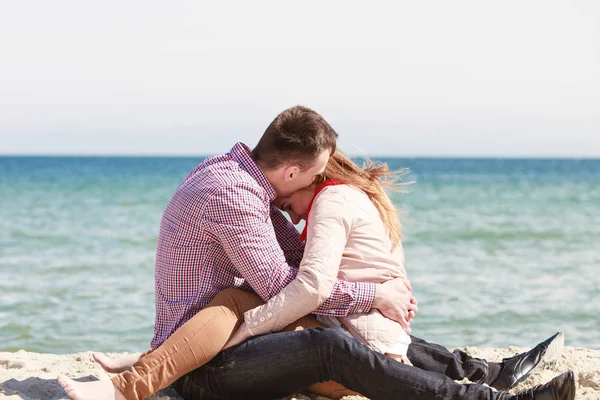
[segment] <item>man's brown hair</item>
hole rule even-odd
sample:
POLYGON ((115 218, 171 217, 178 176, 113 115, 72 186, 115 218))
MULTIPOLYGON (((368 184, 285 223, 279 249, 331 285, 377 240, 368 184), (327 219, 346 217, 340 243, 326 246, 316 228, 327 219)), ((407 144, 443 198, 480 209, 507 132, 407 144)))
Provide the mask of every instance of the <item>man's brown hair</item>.
POLYGON ((274 169, 287 162, 296 165, 302 170, 307 170, 313 165, 316 159, 324 150, 329 150, 333 154, 336 149, 336 140, 338 135, 322 116, 313 110, 303 106, 295 106, 282 111, 269 125, 256 146, 252 151, 253 160, 266 169, 274 169))

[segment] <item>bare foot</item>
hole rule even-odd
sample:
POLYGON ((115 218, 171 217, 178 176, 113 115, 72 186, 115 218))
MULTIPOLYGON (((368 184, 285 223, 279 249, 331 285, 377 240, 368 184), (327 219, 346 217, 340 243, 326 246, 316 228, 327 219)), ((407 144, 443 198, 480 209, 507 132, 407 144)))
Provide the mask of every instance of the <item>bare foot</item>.
POLYGON ((92 356, 95 361, 107 372, 114 373, 120 373, 130 369, 133 364, 138 361, 140 357, 140 353, 130 354, 123 355, 116 359, 111 358, 102 353, 93 353, 92 356))
POLYGON ((125 398, 116 388, 110 380, 104 380, 88 382, 79 382, 62 375, 57 378, 59 383, 70 397, 75 400, 125 400, 125 398))

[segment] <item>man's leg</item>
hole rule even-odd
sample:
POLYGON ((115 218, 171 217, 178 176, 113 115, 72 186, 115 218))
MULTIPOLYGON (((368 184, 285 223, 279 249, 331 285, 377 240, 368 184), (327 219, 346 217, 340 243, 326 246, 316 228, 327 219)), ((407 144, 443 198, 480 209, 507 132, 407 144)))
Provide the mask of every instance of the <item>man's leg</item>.
POLYGON ((485 383, 495 388, 504 390, 509 389, 525 379, 537 366, 547 362, 556 362, 564 346, 564 336, 560 332, 540 343, 529 351, 498 363, 475 358, 459 350, 450 351, 441 345, 427 342, 411 335, 411 343, 408 348, 408 358, 415 366, 425 370, 441 373, 455 380, 468 379, 472 382, 485 383))
POLYGON ((499 399, 499 393, 480 385, 462 385, 441 374, 427 371, 400 363, 368 348, 338 329, 316 328, 258 336, 236 347, 226 350, 206 365, 179 379, 174 386, 185 399, 201 398, 208 399, 257 399, 278 398, 304 389, 314 383, 333 380, 374 400, 403 398, 419 400, 424 399, 499 399))
MULTIPOLYGON (((360 395, 360 394, 350 390, 335 381, 328 381, 326 382, 321 382, 314 384, 307 388, 308 391, 315 394, 333 399, 338 400, 345 396, 360 395)), ((312 328, 323 327, 325 326, 317 321, 315 317, 310 315, 301 318, 288 326, 281 330, 281 332, 287 332, 312 328)))

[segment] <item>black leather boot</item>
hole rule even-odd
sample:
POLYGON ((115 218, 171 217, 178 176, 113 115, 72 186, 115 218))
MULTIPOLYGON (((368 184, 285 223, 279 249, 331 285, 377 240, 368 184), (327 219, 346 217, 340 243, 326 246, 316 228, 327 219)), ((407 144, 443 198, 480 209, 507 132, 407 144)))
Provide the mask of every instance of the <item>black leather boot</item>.
POLYGON ((574 400, 576 390, 574 374, 571 370, 556 377, 547 383, 542 385, 537 386, 503 398, 507 400, 574 400))
POLYGON ((537 366, 557 361, 564 348, 564 334, 559 332, 536 346, 527 352, 519 354, 513 357, 503 359, 501 370, 497 378, 489 385, 499 390, 507 390, 515 386, 526 379, 533 371, 537 366))

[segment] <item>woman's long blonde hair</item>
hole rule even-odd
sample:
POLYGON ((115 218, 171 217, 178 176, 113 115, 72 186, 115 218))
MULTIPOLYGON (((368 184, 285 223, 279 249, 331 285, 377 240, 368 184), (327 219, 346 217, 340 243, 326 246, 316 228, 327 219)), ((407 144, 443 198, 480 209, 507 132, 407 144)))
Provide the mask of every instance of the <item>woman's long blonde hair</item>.
POLYGON ((376 163, 366 158, 362 168, 355 164, 352 160, 339 150, 336 150, 329 160, 323 175, 323 180, 328 179, 336 180, 353 186, 361 190, 368 196, 379 212, 381 218, 388 229, 390 238, 394 246, 398 245, 401 241, 402 237, 402 229, 400 221, 400 214, 385 191, 386 188, 396 191, 402 191, 400 187, 414 182, 398 183, 399 177, 410 172, 406 169, 394 171, 390 171, 387 164, 383 163, 376 163))

